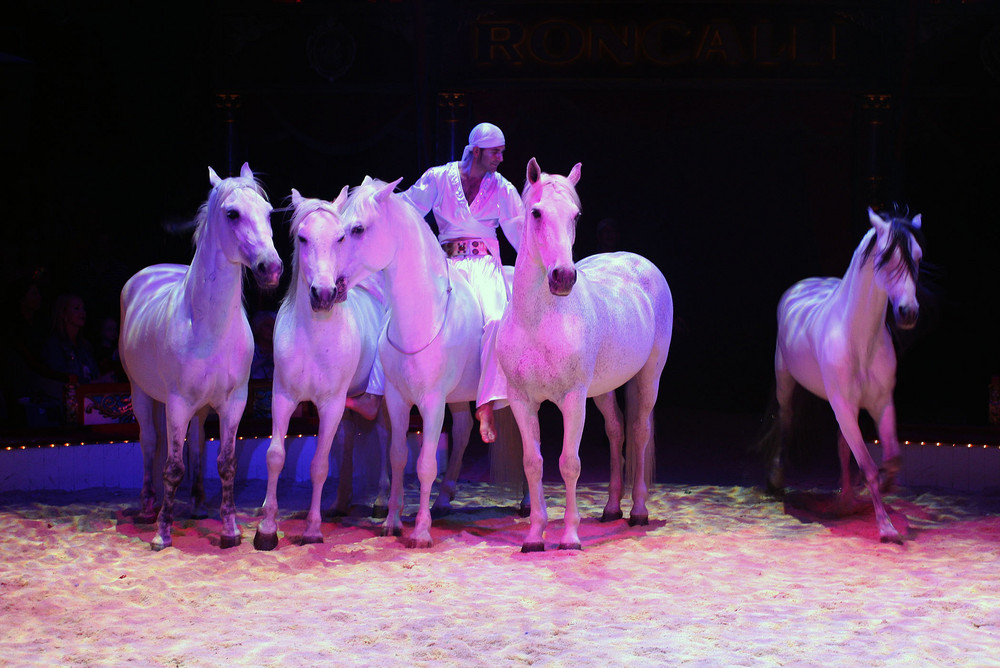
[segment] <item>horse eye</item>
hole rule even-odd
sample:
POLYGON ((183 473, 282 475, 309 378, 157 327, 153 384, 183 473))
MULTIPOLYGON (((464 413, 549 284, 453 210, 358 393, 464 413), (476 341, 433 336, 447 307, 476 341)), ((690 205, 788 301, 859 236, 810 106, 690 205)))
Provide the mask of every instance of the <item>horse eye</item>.
POLYGON ((238 210, 231 209, 227 211, 227 217, 230 221, 234 221, 240 218, 240 214, 238 210))
POLYGON ((352 228, 351 233, 354 236, 359 236, 363 234, 365 229, 362 225, 359 224, 352 228))
POLYGON ((307 243, 307 239, 302 235, 298 235, 297 237, 297 241, 301 244, 305 244, 307 243))
POLYGON ((542 214, 540 210, 536 208, 533 208, 531 212, 532 216, 536 219, 540 219, 542 215, 542 214))

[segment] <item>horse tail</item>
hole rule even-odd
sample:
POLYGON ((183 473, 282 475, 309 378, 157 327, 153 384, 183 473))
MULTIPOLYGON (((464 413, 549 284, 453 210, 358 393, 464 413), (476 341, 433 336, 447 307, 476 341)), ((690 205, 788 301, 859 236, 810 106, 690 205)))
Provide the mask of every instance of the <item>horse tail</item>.
POLYGON ((502 487, 520 490, 524 479, 523 458, 523 445, 519 428, 511 410, 509 407, 494 410, 494 419, 497 435, 496 441, 489 446, 490 462, 490 478, 493 483, 502 487))

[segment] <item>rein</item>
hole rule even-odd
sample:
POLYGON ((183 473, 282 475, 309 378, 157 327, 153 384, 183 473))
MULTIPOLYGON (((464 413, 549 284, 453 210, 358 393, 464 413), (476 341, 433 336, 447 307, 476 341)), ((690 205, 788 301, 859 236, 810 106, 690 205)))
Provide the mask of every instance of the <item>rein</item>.
POLYGON ((400 353, 404 355, 414 355, 423 351, 431 345, 440 335, 446 323, 452 296, 453 289, 450 274, 450 263, 446 258, 445 262, 446 268, 446 274, 448 278, 448 285, 446 289, 446 300, 444 316, 438 330, 428 343, 418 349, 411 351, 404 350, 389 338, 389 333, 388 322, 386 325, 386 340, 400 353))

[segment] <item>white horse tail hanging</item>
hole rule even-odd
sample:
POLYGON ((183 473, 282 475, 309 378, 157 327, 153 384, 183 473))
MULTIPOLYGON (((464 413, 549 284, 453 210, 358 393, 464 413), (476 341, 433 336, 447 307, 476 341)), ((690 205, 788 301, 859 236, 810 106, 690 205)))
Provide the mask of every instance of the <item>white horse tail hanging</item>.
POLYGON ((602 520, 621 518, 623 440, 633 472, 630 524, 648 524, 646 461, 652 438, 653 411, 671 340, 673 316, 672 296, 662 272, 646 258, 627 252, 601 253, 573 263, 572 250, 581 205, 575 187, 581 176, 581 164, 575 165, 568 176, 544 174, 533 158, 527 165, 527 184, 523 195, 525 218, 520 248, 515 265, 512 295, 497 335, 498 359, 508 378, 510 403, 521 432, 524 448, 524 464, 531 504, 530 527, 521 551, 543 551, 547 514, 543 492, 538 408, 546 399, 557 405, 563 416, 563 440, 560 468, 566 489, 565 529, 558 545, 562 549, 581 549, 575 487, 580 473, 579 449, 588 397, 593 397, 604 419, 611 450, 609 497, 602 520), (615 388, 627 386, 627 431, 623 429, 621 412, 616 402, 615 388))
POLYGON ((240 544, 241 537, 235 514, 234 492, 236 431, 246 404, 254 338, 242 303, 243 274, 246 266, 262 288, 276 288, 284 267, 273 245, 270 217, 272 206, 246 163, 238 177, 222 179, 209 167, 211 192, 197 214, 194 255, 190 265, 155 264, 140 271, 124 285, 121 295, 120 356, 131 385, 133 407, 139 426, 144 465, 140 518, 152 517, 154 504, 151 475, 157 438, 155 412, 159 404, 165 408, 167 457, 163 472, 164 494, 152 547, 157 550, 170 546, 175 496, 184 473, 183 450, 189 423, 195 415, 203 416, 210 407, 218 413, 220 428, 219 474, 222 484, 220 545, 225 548, 240 544))
POLYGON ((851 453, 858 463, 871 496, 881 541, 901 543, 903 538, 892 524, 881 495, 891 487, 901 462, 893 397, 896 377, 897 359, 887 321, 887 308, 891 306, 896 326, 904 330, 915 326, 920 310, 915 292, 922 253, 920 238, 921 216, 892 215, 884 218, 869 208, 868 215, 871 226, 857 248, 843 278, 808 278, 788 288, 779 302, 777 314, 778 328, 775 363, 779 439, 769 478, 769 487, 779 491, 783 486, 782 455, 792 423, 792 395, 797 384, 830 403, 839 426, 838 448, 841 466, 841 504, 846 508, 854 504, 849 467, 851 453), (880 471, 870 455, 858 424, 859 410, 865 409, 875 421, 883 451, 883 467, 880 471))

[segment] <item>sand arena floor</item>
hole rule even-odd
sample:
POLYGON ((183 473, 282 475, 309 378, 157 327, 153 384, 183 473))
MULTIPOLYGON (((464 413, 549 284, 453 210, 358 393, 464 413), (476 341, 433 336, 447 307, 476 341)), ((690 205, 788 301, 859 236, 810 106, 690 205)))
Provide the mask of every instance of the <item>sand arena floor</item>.
MULTIPOLYGON (((833 493, 820 489, 795 492, 783 505, 751 486, 656 484, 652 490, 650 526, 630 528, 625 521, 597 523, 605 498, 604 485, 588 483, 581 488, 582 552, 519 553, 528 520, 516 516, 516 496, 489 483, 463 483, 453 515, 435 522, 433 549, 409 550, 399 538, 380 537, 378 522, 359 515, 324 523, 324 544, 297 545, 304 523, 306 489, 283 489, 280 545, 272 552, 256 552, 251 544, 264 485, 249 483, 237 489, 243 545, 222 552, 218 546, 219 519, 187 520, 181 507, 172 549, 150 551, 153 526, 134 524, 137 490, 94 490, 81 494, 10 495, 0 501, 0 664, 105 666, 332 665, 592 666, 681 665, 710 666, 832 665, 907 666, 1000 665, 1000 500, 991 496, 963 497, 906 489, 888 497, 894 522, 910 534, 904 546, 879 544, 871 510, 843 517, 828 515, 833 493)), ((549 549, 559 540, 562 488, 556 483, 545 486, 550 503, 549 549)), ((415 487, 409 486, 407 513, 415 511, 415 487)))

